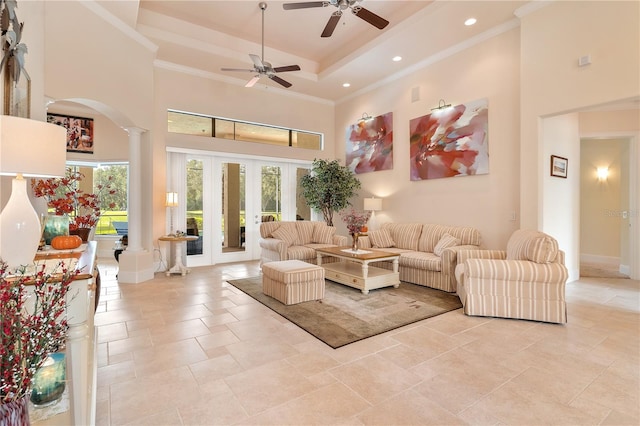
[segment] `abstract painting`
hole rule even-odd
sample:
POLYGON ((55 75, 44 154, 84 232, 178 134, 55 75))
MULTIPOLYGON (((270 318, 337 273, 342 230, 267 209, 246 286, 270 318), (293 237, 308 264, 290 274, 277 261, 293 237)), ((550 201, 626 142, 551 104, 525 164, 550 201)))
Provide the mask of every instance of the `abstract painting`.
POLYGON ((392 169, 393 167, 393 113, 391 112, 375 117, 367 117, 360 120, 355 124, 348 127, 346 135, 346 164, 355 174, 392 169))
POLYGON ((410 120, 410 177, 412 181, 470 175, 485 174, 489 173, 488 142, 488 110, 486 98, 476 101, 451 107, 440 108, 427 115, 410 120))

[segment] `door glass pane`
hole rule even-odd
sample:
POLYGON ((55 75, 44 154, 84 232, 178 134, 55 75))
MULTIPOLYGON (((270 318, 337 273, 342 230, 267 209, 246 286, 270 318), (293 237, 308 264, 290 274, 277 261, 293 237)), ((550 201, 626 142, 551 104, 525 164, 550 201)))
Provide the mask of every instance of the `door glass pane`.
POLYGON ((244 251, 245 239, 245 175, 246 177, 245 165, 236 163, 222 163, 222 201, 221 206, 222 222, 221 220, 223 243, 223 252, 238 251, 244 251))
POLYGON ((297 220, 311 220, 311 210, 302 194, 304 193, 300 184, 302 177, 309 173, 309 169, 303 168, 296 168, 296 216, 297 220))
POLYGON ((262 166, 261 171, 261 184, 262 191, 261 208, 262 222, 269 221, 280 221, 282 214, 282 200, 281 187, 282 183, 281 179, 282 171, 280 167, 276 166, 262 166))
POLYGON ((202 242, 204 233, 203 224, 203 161, 194 159, 188 159, 186 172, 187 180, 187 184, 186 201, 187 205, 186 218, 186 228, 187 235, 198 236, 198 240, 187 242, 187 255, 199 255, 203 254, 203 246, 202 242))

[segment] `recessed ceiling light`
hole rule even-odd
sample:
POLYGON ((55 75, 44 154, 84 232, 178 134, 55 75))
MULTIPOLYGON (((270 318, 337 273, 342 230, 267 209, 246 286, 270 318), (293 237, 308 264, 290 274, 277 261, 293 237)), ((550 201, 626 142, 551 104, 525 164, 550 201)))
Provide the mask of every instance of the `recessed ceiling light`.
POLYGON ((402 60, 402 57, 400 56, 396 56, 391 59, 395 62, 398 62, 402 60))
POLYGON ((343 85, 342 86, 346 88, 346 87, 350 87, 350 83, 343 83, 343 85))
POLYGON ((477 22, 476 18, 468 18, 464 23, 464 25, 469 26, 473 25, 477 22))

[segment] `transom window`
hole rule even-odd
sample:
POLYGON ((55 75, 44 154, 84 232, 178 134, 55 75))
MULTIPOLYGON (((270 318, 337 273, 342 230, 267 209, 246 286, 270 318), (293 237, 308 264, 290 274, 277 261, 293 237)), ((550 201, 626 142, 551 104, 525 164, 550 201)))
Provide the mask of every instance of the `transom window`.
POLYGON ((239 141, 250 142, 309 149, 322 150, 323 140, 322 134, 242 121, 170 110, 168 110, 168 132, 200 136, 221 138, 239 141))

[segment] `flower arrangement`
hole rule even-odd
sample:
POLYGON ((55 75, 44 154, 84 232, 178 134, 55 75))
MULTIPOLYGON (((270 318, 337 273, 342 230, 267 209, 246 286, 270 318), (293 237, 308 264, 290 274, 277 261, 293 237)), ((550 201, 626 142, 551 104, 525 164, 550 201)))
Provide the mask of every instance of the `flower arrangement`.
POLYGON ((343 220, 346 224, 348 230, 351 235, 359 234, 367 223, 370 217, 371 213, 369 212, 358 212, 352 209, 347 213, 342 213, 341 216, 343 220))
POLYGON ((0 259, 0 404, 16 401, 29 394, 33 377, 49 354, 56 351, 65 341, 68 328, 65 316, 66 298, 70 284, 80 270, 69 270, 61 261, 53 270, 45 271, 45 264, 38 266, 34 275, 26 275, 23 270, 21 274, 16 276, 9 276, 7 264, 0 259), (30 296, 27 292, 27 288, 34 290, 30 296))
MULTIPOLYGON (((44 197, 49 208, 54 209, 56 215, 70 214, 69 230, 74 230, 81 228, 92 228, 96 226, 101 214, 102 205, 101 196, 106 193, 112 194, 116 192, 112 185, 113 177, 109 175, 107 184, 97 186, 97 193, 87 193, 79 188, 81 181, 86 177, 82 173, 67 167, 65 177, 61 178, 37 179, 32 179, 31 184, 35 197, 44 197)), ((110 203, 108 208, 114 208, 116 204, 110 203)))

